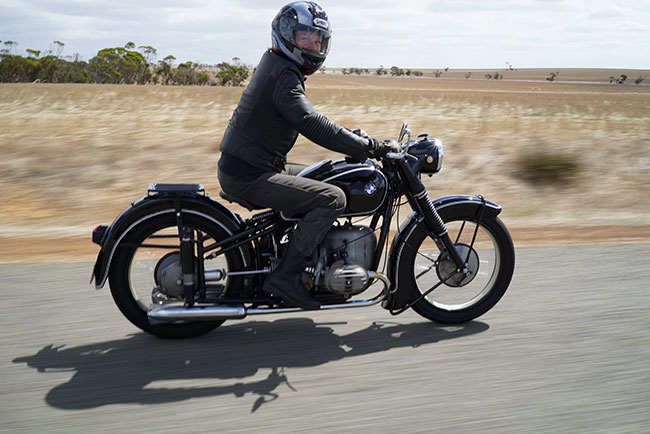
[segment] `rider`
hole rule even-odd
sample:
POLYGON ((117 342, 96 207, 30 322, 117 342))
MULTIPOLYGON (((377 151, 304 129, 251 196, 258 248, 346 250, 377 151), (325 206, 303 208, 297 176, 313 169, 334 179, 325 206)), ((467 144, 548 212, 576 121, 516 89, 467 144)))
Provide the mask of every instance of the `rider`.
POLYGON ((272 22, 272 48, 263 55, 250 82, 233 114, 220 145, 221 156, 218 165, 218 176, 222 191, 237 199, 241 199, 259 208, 271 208, 289 215, 302 215, 280 264, 267 278, 263 288, 266 292, 280 297, 289 304, 308 309, 320 309, 319 302, 310 297, 301 280, 306 260, 325 236, 332 224, 345 209, 346 197, 341 189, 331 184, 296 176, 304 166, 287 163, 286 156, 293 146, 299 133, 321 146, 351 156, 360 162, 375 153, 386 152, 385 146, 359 130, 351 131, 342 127, 315 110, 306 96, 304 84, 305 76, 312 74, 322 66, 329 52, 331 33, 328 17, 322 8, 313 2, 297 1, 288 4, 281 9, 272 22))

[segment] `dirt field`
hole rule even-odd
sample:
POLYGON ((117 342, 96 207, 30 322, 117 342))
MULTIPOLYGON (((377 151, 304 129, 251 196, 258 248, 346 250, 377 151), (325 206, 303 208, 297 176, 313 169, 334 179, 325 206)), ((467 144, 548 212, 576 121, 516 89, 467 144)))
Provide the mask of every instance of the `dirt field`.
MULTIPOLYGON (((626 73, 631 81, 638 76, 650 76, 650 71, 560 70, 557 83, 544 80, 551 70, 504 71, 505 80, 484 80, 482 71, 473 71, 469 80, 464 78, 466 71, 450 71, 441 77, 403 78, 317 74, 307 81, 308 93, 316 108, 339 123, 350 128, 362 127, 375 138, 395 138, 402 121, 407 121, 415 135, 426 132, 445 142, 445 162, 441 174, 425 180, 432 198, 454 193, 481 194, 505 207, 501 218, 512 228, 516 244, 583 242, 625 242, 650 239, 650 203, 647 199, 650 167, 650 86, 609 84, 608 77, 626 73), (577 156, 585 169, 578 180, 571 185, 537 186, 517 179, 515 161, 522 153, 537 149, 559 150, 577 156)), ((88 235, 95 225, 109 223, 129 202, 142 196, 150 182, 201 182, 214 197, 219 190, 215 175, 219 141, 243 88, 84 85, 2 84, 0 88, 0 149, 4 158, 0 162, 0 262, 35 261, 58 257, 81 260, 93 255, 97 247, 89 244, 88 235)), ((338 156, 300 138, 289 157, 294 161, 308 163, 338 156)))

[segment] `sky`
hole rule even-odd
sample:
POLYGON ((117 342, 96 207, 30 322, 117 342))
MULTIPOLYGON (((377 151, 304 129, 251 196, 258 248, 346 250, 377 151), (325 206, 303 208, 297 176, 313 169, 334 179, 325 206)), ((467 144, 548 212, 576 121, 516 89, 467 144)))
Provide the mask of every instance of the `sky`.
MULTIPOLYGON (((360 67, 371 68, 397 66, 404 68, 497 68, 511 65, 515 68, 605 68, 650 69, 650 0, 420 0, 320 0, 320 4, 328 14, 333 31, 332 47, 325 65, 329 67, 360 67)), ((64 42, 62 56, 78 55, 87 61, 103 48, 123 46, 128 42, 156 48, 158 61, 171 54, 180 62, 191 61, 206 64, 214 64, 237 57, 245 64, 256 64, 266 48, 270 47, 270 22, 286 1, 236 0, 110 0, 0 0, 0 48, 5 48, 4 41, 16 41, 12 54, 25 55, 25 49, 46 50, 55 48, 53 41, 64 42)))

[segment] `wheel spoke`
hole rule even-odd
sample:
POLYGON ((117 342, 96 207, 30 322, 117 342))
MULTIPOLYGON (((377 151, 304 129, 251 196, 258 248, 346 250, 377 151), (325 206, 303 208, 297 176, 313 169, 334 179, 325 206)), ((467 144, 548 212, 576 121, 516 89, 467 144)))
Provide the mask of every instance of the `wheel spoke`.
POLYGON ((428 273, 432 270, 433 270, 436 264, 434 263, 433 263, 423 271, 416 276, 416 280, 428 273))
POLYGON ((460 275, 455 272, 455 266, 445 254, 440 255, 437 250, 432 250, 426 241, 428 237, 423 238, 414 258, 413 276, 420 294, 427 294, 424 298, 428 303, 438 308, 450 311, 465 309, 481 301, 489 292, 494 282, 499 260, 499 249, 492 235, 478 222, 466 219, 446 223, 451 237, 457 250, 468 265, 468 273, 460 275), (469 223, 473 229, 467 231, 469 223), (437 289, 428 293, 433 286, 437 289), (480 245, 481 249, 477 250, 480 245))
POLYGON ((466 221, 462 221, 462 223, 461 227, 458 232, 458 234, 454 243, 454 244, 458 244, 458 243, 460 239, 465 226, 466 221))
POLYGON ((432 259, 430 256, 426 255, 423 253, 419 251, 417 253, 418 255, 423 257, 434 264, 435 266, 436 262, 436 259, 432 259))

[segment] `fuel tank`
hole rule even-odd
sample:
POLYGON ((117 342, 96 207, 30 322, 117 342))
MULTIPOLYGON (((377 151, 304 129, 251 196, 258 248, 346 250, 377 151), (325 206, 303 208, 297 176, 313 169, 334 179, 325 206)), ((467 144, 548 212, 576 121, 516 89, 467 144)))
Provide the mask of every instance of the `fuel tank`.
POLYGON ((362 163, 351 163, 344 160, 335 162, 325 160, 306 168, 298 175, 332 184, 342 189, 346 196, 347 204, 343 216, 355 216, 371 214, 380 208, 387 196, 388 182, 384 174, 377 165, 368 160, 362 163))

